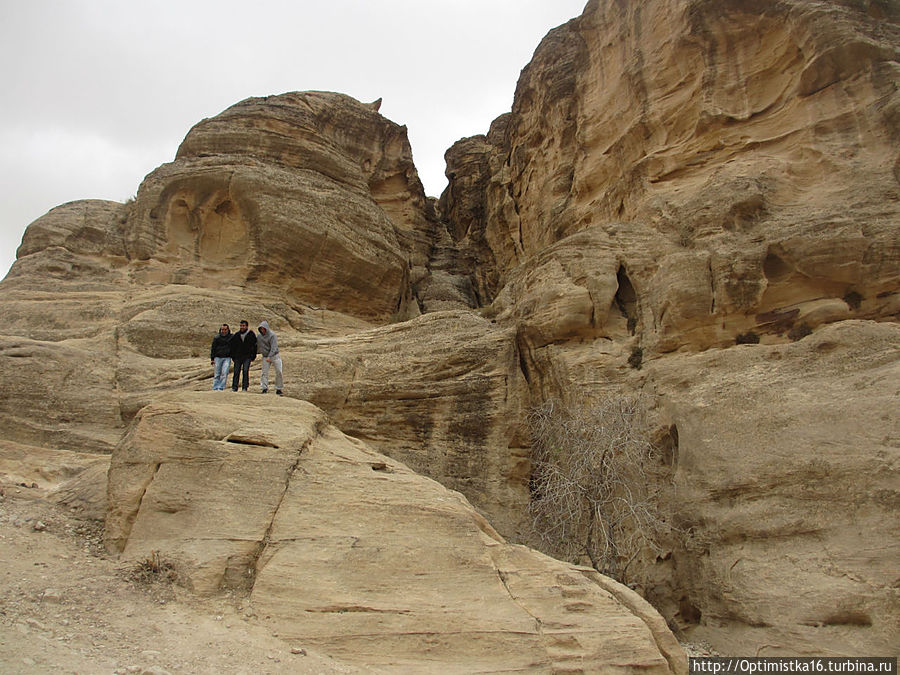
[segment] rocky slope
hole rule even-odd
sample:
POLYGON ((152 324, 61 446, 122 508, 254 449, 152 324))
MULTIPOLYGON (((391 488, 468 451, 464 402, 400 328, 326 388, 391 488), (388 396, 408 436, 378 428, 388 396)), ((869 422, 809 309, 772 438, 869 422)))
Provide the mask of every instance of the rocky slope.
POLYGON ((210 392, 170 396, 144 408, 111 459, 106 539, 127 560, 143 560, 161 550, 193 590, 206 595, 227 590, 249 592, 249 602, 278 635, 361 665, 440 672, 498 672, 572 669, 667 673, 686 670, 686 659, 658 614, 626 588, 613 582, 595 583, 593 571, 572 567, 525 548, 507 544, 463 498, 337 431, 321 411, 303 402, 247 397, 222 401, 222 394, 210 392))
MULTIPOLYGON (((394 460, 461 492, 504 537, 526 538, 530 450, 524 420, 529 407, 553 396, 572 403, 639 390, 649 404, 665 518, 681 532, 635 563, 632 580, 682 636, 706 640, 724 652, 750 654, 889 654, 897 642, 900 605, 891 562, 897 558, 897 323, 900 262, 898 168, 900 12, 883 0, 835 1, 590 0, 581 16, 549 33, 521 75, 511 112, 497 119, 485 135, 460 141, 447 151, 449 185, 437 205, 423 196, 403 128, 347 96, 316 91, 246 100, 191 129, 173 161, 147 176, 132 204, 88 201, 62 205, 31 225, 0 293, 5 321, 0 340, 0 417, 4 475, 22 475, 31 456, 47 462, 69 452, 115 454, 108 539, 113 548, 160 546, 181 557, 197 589, 236 583, 271 520, 246 514, 252 535, 218 532, 216 546, 147 526, 132 493, 149 480, 122 473, 123 456, 161 452, 131 468, 148 476, 189 440, 209 449, 227 438, 196 420, 198 413, 219 419, 202 399, 180 399, 179 415, 198 425, 160 433, 169 440, 138 452, 131 443, 172 393, 210 388, 207 349, 220 322, 268 320, 280 337, 289 396, 316 404, 340 431, 394 460)), ((279 448, 302 431, 300 411, 257 397, 245 407, 278 421, 279 448)), ((204 496, 157 512, 183 515, 201 508, 225 523, 229 504, 204 496)), ((330 649, 341 649, 325 617, 304 617, 330 649)), ((277 494, 262 490, 241 499, 249 505, 277 494)), ((532 666, 551 652, 521 652, 532 666)), ((523 575, 538 558, 519 559, 523 575)))

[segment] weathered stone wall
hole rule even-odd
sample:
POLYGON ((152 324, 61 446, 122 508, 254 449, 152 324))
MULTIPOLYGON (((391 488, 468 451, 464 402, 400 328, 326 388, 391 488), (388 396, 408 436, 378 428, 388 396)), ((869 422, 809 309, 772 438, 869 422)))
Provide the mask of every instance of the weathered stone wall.
POLYGON ((450 185, 441 202, 450 229, 487 269, 478 272, 493 299, 518 268, 549 246, 587 228, 605 228, 613 252, 638 294, 645 347, 663 352, 730 344, 738 334, 784 335, 791 329, 850 318, 885 318, 897 316, 900 257, 896 224, 899 218, 896 144, 900 105, 897 89, 900 30, 896 9, 871 2, 869 15, 852 4, 777 1, 752 3, 663 0, 644 4, 604 1, 590 2, 582 16, 548 34, 521 76, 512 110, 488 136, 459 142, 448 154, 450 185), (653 258, 644 254, 646 238, 629 235, 637 228, 653 238, 653 258))
POLYGON ((442 217, 473 261, 486 316, 514 332, 531 403, 553 396, 573 403, 640 390, 655 410, 655 437, 665 441, 659 468, 666 517, 679 521, 687 537, 634 575, 674 625, 731 653, 889 653, 896 636, 897 599, 885 566, 896 553, 898 534, 889 512, 896 499, 896 422, 887 411, 897 405, 889 374, 895 372, 900 265, 897 132, 900 127, 900 11, 889 3, 669 0, 639 3, 593 0, 582 15, 548 34, 521 75, 512 111, 497 120, 487 135, 460 140, 447 154, 450 183, 441 200, 442 217))
MULTIPOLYGON (((727 652, 765 653, 880 653, 897 642, 897 600, 889 568, 898 544, 891 511, 896 501, 896 326, 900 269, 897 130, 900 126, 898 10, 887 2, 655 0, 643 3, 591 0, 583 15, 548 34, 521 75, 511 112, 497 119, 485 135, 462 140, 447 151, 449 186, 437 205, 424 198, 404 130, 350 97, 319 91, 244 100, 191 130, 174 160, 147 176, 132 204, 90 201, 61 205, 29 227, 10 275, 0 284, 0 422, 11 453, 28 446, 109 454, 138 414, 174 391, 209 389, 211 374, 206 351, 221 322, 267 320, 280 338, 288 396, 311 400, 345 433, 462 493, 506 535, 520 535, 528 496, 529 450, 522 423, 529 406, 553 395, 572 402, 640 390, 650 404, 656 439, 666 439, 659 472, 667 516, 684 530, 659 558, 640 561, 635 579, 674 626, 727 652)), ((286 402, 227 392, 215 400, 262 414, 286 402)), ((119 496, 143 484, 126 476, 114 488, 119 496)), ((159 450, 177 453, 175 435, 159 450)))

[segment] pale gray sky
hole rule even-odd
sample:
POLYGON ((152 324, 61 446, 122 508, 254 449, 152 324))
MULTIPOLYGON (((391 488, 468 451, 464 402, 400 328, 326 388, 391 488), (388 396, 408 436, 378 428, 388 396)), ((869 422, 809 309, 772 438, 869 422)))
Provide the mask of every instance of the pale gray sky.
POLYGON ((445 186, 443 152, 460 138, 486 132, 492 119, 510 109, 518 75, 547 31, 580 14, 587 0, 264 0, 240 3, 229 0, 161 0, 139 3, 116 0, 0 0, 0 148, 0 278, 6 275, 27 224, 57 205, 77 199, 96 198, 123 201, 135 194, 143 176, 170 160, 191 126, 245 98, 301 90, 336 90, 366 102, 382 97, 381 114, 408 128, 416 165, 428 194, 438 196, 445 186))

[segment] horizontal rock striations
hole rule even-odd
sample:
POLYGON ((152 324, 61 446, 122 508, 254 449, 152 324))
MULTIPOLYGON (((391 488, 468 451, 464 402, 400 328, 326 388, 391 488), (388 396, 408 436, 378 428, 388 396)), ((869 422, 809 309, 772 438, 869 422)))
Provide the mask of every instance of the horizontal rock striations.
POLYGON ((895 9, 870 2, 879 20, 849 4, 798 1, 754 3, 662 0, 649 3, 590 2, 582 16, 549 33, 522 74, 511 113, 497 120, 487 136, 460 141, 447 155, 450 184, 441 201, 449 231, 474 253, 486 297, 493 300, 522 264, 575 233, 598 227, 608 232, 611 252, 642 299, 637 308, 643 345, 662 352, 723 346, 749 330, 767 337, 846 318, 885 318, 897 316, 898 267, 897 136, 900 102, 897 86, 900 33, 895 9), (653 239, 653 259, 646 259, 645 239, 653 239))
POLYGON ((663 359, 648 365, 648 384, 659 401, 661 426, 668 430, 667 462, 672 472, 666 501, 673 518, 685 531, 684 549, 663 561, 644 591, 678 624, 690 629, 695 639, 716 644, 720 653, 748 653, 766 645, 761 654, 891 654, 897 639, 896 559, 900 550, 900 528, 896 520, 898 463, 896 402, 900 362, 897 358, 900 331, 897 324, 849 321, 830 325, 793 344, 765 346, 756 345, 663 359))
MULTIPOLYGON (((0 292, 0 420, 3 475, 28 476, 71 451, 112 455, 107 541, 130 557, 158 549, 171 554, 196 590, 247 592, 283 635, 309 635, 329 649, 402 668, 447 663, 474 639, 465 668, 566 669, 581 659, 596 666, 680 670, 666 634, 637 598, 603 577, 501 542, 491 531, 529 542, 530 408, 552 397, 574 404, 639 392, 647 404, 657 463, 647 469, 672 534, 629 564, 627 581, 653 602, 681 637, 706 641, 724 654, 887 654, 898 643, 896 581, 896 398, 900 183, 900 15, 892 2, 852 0, 590 0, 581 16, 550 32, 521 74, 511 112, 446 151, 448 188, 438 201, 424 197, 404 129, 344 94, 309 92, 248 99, 191 129, 173 161, 148 175, 129 204, 88 200, 59 206, 30 226, 0 292), (267 320, 279 336, 287 394, 318 406, 248 394, 210 394, 209 345, 221 322, 267 320), (409 471, 413 470, 464 494, 466 501, 409 471)), ((98 462, 79 480, 99 483, 98 462)))

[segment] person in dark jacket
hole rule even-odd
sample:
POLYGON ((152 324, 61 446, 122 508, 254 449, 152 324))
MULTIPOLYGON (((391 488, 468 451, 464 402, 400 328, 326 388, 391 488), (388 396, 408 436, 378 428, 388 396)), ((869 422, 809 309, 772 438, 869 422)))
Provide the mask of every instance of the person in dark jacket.
POLYGON ((210 354, 211 365, 214 365, 214 371, 213 390, 224 391, 226 383, 231 361, 230 341, 232 337, 228 324, 223 324, 220 328, 218 333, 214 338, 212 342, 210 354))
POLYGON ((249 329, 249 323, 245 320, 241 320, 239 332, 233 335, 230 342, 231 358, 234 363, 234 373, 232 383, 232 391, 237 391, 240 382, 244 391, 248 391, 249 383, 249 372, 250 366, 257 354, 257 339, 253 331, 249 329), (243 380, 241 384, 241 374, 243 374, 243 380))

